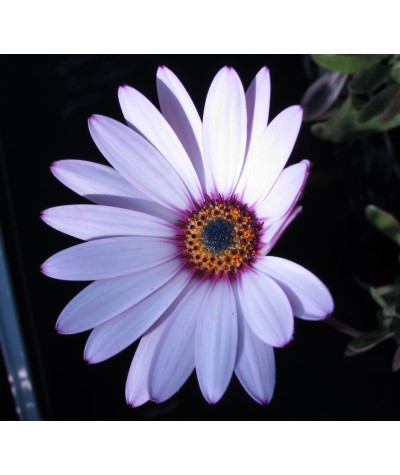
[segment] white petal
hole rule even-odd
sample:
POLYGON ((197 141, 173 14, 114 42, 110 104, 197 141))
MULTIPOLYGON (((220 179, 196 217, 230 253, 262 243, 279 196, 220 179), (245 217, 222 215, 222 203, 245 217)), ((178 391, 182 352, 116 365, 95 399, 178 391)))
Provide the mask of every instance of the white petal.
POLYGON ((242 385, 251 397, 260 404, 266 404, 272 399, 275 383, 275 364, 273 347, 260 340, 251 329, 245 319, 237 298, 238 321, 239 327, 238 350, 235 368, 235 372, 242 385))
POLYGON ((139 338, 154 324, 173 302, 186 286, 193 273, 184 268, 165 284, 137 304, 108 321, 96 327, 90 335, 85 348, 85 359, 90 363, 97 363, 113 356, 123 350, 139 338))
POLYGON ((82 332, 93 328, 123 312, 145 298, 159 288, 181 270, 183 264, 180 259, 173 259, 163 264, 131 275, 93 282, 73 298, 61 313, 56 324, 56 328, 59 333, 70 334, 82 332))
POLYGON ((263 273, 249 266, 245 271, 241 273, 238 280, 237 291, 238 297, 244 317, 252 330, 260 339, 266 343, 275 347, 280 347, 286 345, 290 340, 292 336, 294 323, 293 314, 289 301, 282 289, 270 278, 263 273))
POLYGON ((265 229, 263 232, 261 239, 262 243, 262 247, 261 254, 268 254, 277 242, 285 230, 289 226, 302 210, 302 206, 298 206, 298 207, 289 212, 280 219, 274 222, 270 226, 268 223, 264 223, 265 229))
POLYGON ((190 288, 191 281, 172 305, 157 321, 146 333, 141 339, 133 359, 129 372, 126 384, 126 397, 127 403, 134 407, 137 407, 145 403, 150 399, 148 382, 151 363, 168 321, 169 317, 180 301, 186 294, 187 289, 190 288))
POLYGON ((184 87, 174 73, 164 66, 160 66, 157 72, 157 90, 162 114, 171 126, 185 149, 192 162, 204 191, 205 189, 205 181, 202 146, 202 123, 198 112, 189 95, 184 87))
POLYGON ((151 369, 149 375, 149 392, 152 400, 159 402, 165 401, 178 391, 193 371, 195 367, 195 339, 196 327, 202 306, 210 288, 210 281, 206 279, 201 281, 188 293, 185 296, 170 315, 164 329, 152 361, 151 369))
POLYGON ((160 338, 161 334, 166 322, 165 318, 161 317, 149 331, 142 337, 138 346, 131 364, 127 379, 125 393, 127 403, 133 407, 141 406, 150 400, 148 388, 148 380, 150 365, 156 348, 160 338))
POLYGON ((267 256, 260 259, 255 263, 255 267, 269 276, 276 281, 286 294, 292 306, 294 314, 299 317, 308 320, 317 320, 325 318, 333 312, 334 305, 332 297, 326 286, 313 274, 302 266, 288 260, 277 257, 267 256))
POLYGON ((51 170, 55 177, 70 189, 89 200, 99 205, 105 205, 135 210, 156 216, 169 222, 174 223, 180 218, 180 215, 149 199, 142 193, 125 180, 117 171, 110 167, 86 161, 69 159, 55 162, 51 165, 51 170))
POLYGON ((55 177, 66 186, 78 194, 90 198, 91 195, 100 195, 144 199, 145 195, 135 188, 120 175, 117 171, 110 167, 103 165, 87 161, 71 159, 55 161, 51 166, 51 170, 55 177))
POLYGON ((265 130, 268 123, 270 100, 270 75, 267 67, 263 67, 257 74, 250 85, 246 93, 247 119, 247 146, 246 155, 251 154, 258 141, 265 130))
POLYGON ((134 129, 138 131, 165 157, 181 178, 187 185, 195 201, 202 201, 203 195, 199 181, 193 166, 184 148, 172 128, 153 104, 144 96, 138 91, 128 86, 124 86, 119 89, 119 99, 122 111, 126 120, 134 129))
POLYGON ((232 68, 226 67, 218 72, 211 85, 206 100, 203 121, 203 140, 205 167, 207 184, 207 192, 211 194, 219 193, 228 196, 233 192, 242 168, 247 140, 247 124, 245 95, 242 84, 236 72, 232 68))
POLYGON ((282 172, 279 176, 270 192, 265 199, 256 205, 256 215, 262 220, 273 222, 281 218, 293 208, 300 197, 305 185, 309 173, 310 161, 304 160, 299 163, 286 168, 282 172))
POLYGON ((135 236, 148 236, 173 239, 179 230, 174 226, 154 216, 135 211, 107 206, 95 205, 68 205, 51 208, 46 210, 41 213, 41 218, 50 226, 62 232, 80 239, 86 240, 109 237, 124 236, 128 235, 135 236))
POLYGON ((43 273, 51 277, 64 280, 90 280, 107 279, 133 273, 147 269, 163 263, 178 255, 180 251, 175 241, 169 241, 164 239, 149 237, 124 236, 120 237, 100 239, 76 245, 66 249, 54 255, 44 262, 41 269, 43 273))
POLYGON ((170 164, 160 153, 157 149, 139 134, 128 127, 112 119, 101 116, 92 116, 89 120, 89 129, 95 143, 104 156, 117 171, 136 188, 149 198, 175 211, 181 211, 192 207, 192 203, 188 190, 174 168, 170 164))
POLYGON ((259 140, 252 154, 247 157, 244 169, 239 181, 236 191, 247 203, 252 204, 262 201, 269 192, 285 165, 292 151, 301 125, 302 117, 302 110, 300 106, 293 106, 280 113, 268 126, 259 140))
POLYGON ((214 404, 222 397, 230 381, 234 367, 237 351, 238 326, 237 321, 237 315, 234 294, 229 279, 223 278, 214 282, 209 293, 206 298, 198 320, 195 343, 195 356, 197 376, 202 393, 209 403, 214 404))

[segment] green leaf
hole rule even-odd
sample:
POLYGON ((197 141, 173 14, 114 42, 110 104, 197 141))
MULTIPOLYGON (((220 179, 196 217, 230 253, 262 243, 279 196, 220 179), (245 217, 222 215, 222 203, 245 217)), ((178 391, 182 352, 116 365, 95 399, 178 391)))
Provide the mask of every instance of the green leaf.
POLYGON ((365 332, 361 337, 355 338, 350 341, 345 352, 347 356, 360 353, 367 351, 371 349, 380 343, 394 336, 393 332, 388 332, 385 330, 376 330, 378 331, 365 332))
POLYGON ((360 111, 357 117, 358 122, 361 124, 369 121, 374 119, 382 122, 381 118, 382 118, 399 90, 399 86, 395 85, 390 85, 371 98, 367 103, 360 111))
POLYGON ((390 65, 384 64, 377 64, 368 69, 355 74, 349 85, 349 88, 352 93, 360 94, 364 94, 372 92, 382 85, 387 82, 390 76, 392 69, 390 65))
POLYGON ((365 210, 366 216, 370 223, 380 231, 400 246, 400 224, 398 220, 391 214, 373 205, 368 205, 365 210))
POLYGON ((318 137, 335 142, 339 142, 348 139, 349 134, 353 129, 352 125, 355 121, 356 114, 352 109, 351 101, 348 97, 340 107, 332 111, 330 118, 326 122, 322 122, 315 124, 311 127, 312 132, 318 137))
POLYGON ((356 73, 366 69, 378 63, 389 55, 331 55, 312 55, 312 57, 317 64, 329 70, 345 73, 356 73))
POLYGON ((399 113, 400 115, 400 87, 397 87, 397 91, 395 91, 388 105, 383 113, 380 117, 380 122, 384 124, 385 123, 389 122, 395 118, 399 113))
POLYGON ((394 316, 395 318, 397 314, 396 310, 396 306, 393 304, 389 305, 388 305, 382 310, 383 318, 391 323, 392 323, 394 316))
POLYGON ((371 134, 384 131, 389 130, 400 125, 400 114, 395 115, 389 122, 381 123, 381 113, 364 122, 359 122, 358 117, 359 113, 355 106, 353 97, 348 97, 339 107, 330 111, 328 120, 324 122, 319 122, 311 127, 312 132, 318 137, 322 139, 337 142, 351 141, 359 139, 371 134))
POLYGON ((387 307, 382 308, 384 309, 379 309, 377 312, 377 317, 379 321, 379 327, 383 330, 389 331, 393 323, 393 317, 386 317, 384 314, 387 307))
POLYGON ((370 290, 370 294, 374 301, 383 309, 385 308, 387 304, 384 298, 382 297, 377 289, 371 287, 370 290))
POLYGON ((341 73, 329 72, 325 72, 318 80, 311 84, 305 93, 301 101, 304 110, 303 121, 316 120, 321 120, 337 99, 346 82, 347 76, 341 73))
POLYGON ((400 83, 400 55, 394 55, 391 59, 390 64, 392 69, 391 70, 391 77, 396 83, 400 83))
POLYGON ((372 287, 370 288, 370 292, 381 297, 391 297, 395 296, 400 295, 400 284, 394 284, 390 285, 383 286, 376 288, 372 287))

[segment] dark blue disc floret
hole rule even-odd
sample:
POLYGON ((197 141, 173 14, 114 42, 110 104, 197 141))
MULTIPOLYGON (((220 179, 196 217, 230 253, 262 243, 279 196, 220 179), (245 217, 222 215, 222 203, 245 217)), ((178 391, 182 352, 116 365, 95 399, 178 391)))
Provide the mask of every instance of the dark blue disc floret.
POLYGON ((208 248, 212 249, 214 253, 218 253, 222 251, 228 247, 232 244, 233 234, 233 225, 224 219, 220 218, 206 225, 203 230, 202 235, 204 242, 208 248))

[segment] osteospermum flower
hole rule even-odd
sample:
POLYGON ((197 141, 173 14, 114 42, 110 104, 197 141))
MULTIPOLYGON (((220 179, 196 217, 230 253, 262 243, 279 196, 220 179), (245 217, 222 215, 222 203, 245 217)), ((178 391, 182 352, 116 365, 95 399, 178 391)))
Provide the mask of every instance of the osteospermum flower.
POLYGON ((272 397, 275 381, 274 347, 285 346, 293 338, 294 316, 309 320, 322 319, 333 311, 331 294, 319 279, 298 264, 268 254, 286 227, 301 210, 296 206, 309 172, 309 162, 305 160, 284 169, 298 134, 303 110, 297 105, 284 110, 267 127, 270 95, 269 69, 261 69, 245 94, 237 72, 226 66, 215 77, 208 92, 202 121, 185 88, 170 70, 161 66, 156 74, 161 113, 139 92, 125 85, 119 89, 119 99, 127 125, 103 116, 90 116, 89 129, 93 140, 112 167, 79 160, 62 160, 51 165, 52 172, 62 183, 96 204, 62 206, 45 210, 41 216, 47 224, 65 233, 86 241, 58 253, 43 263, 42 271, 53 278, 93 282, 76 296, 63 310, 56 324, 59 333, 70 334, 91 330, 85 349, 85 359, 90 363, 100 362, 120 352, 141 337, 127 378, 126 395, 129 405, 138 406, 150 400, 162 402, 177 392, 195 368, 202 393, 211 404, 222 398, 234 371, 248 394, 259 403, 267 403, 272 397))

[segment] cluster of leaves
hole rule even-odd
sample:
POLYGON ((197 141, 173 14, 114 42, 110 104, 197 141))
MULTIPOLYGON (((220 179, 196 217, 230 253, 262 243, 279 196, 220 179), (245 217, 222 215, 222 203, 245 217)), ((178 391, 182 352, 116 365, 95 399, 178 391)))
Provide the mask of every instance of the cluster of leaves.
POLYGON ((358 139, 370 134, 389 130, 400 125, 400 55, 312 55, 313 60, 325 71, 308 89, 304 95, 302 101, 304 112, 304 120, 318 122, 312 126, 313 133, 320 138, 335 142, 348 141, 358 139))
MULTIPOLYGON (((355 355, 369 350, 385 340, 394 339, 398 346, 394 356, 392 367, 394 372, 400 369, 400 281, 392 284, 376 288, 374 287, 369 288, 370 295, 380 308, 377 313, 378 323, 378 329, 374 331, 364 332, 352 329, 354 338, 349 342, 345 355, 355 355)), ((366 215, 371 224, 400 246, 400 222, 391 214, 370 204, 366 209, 366 215)))

